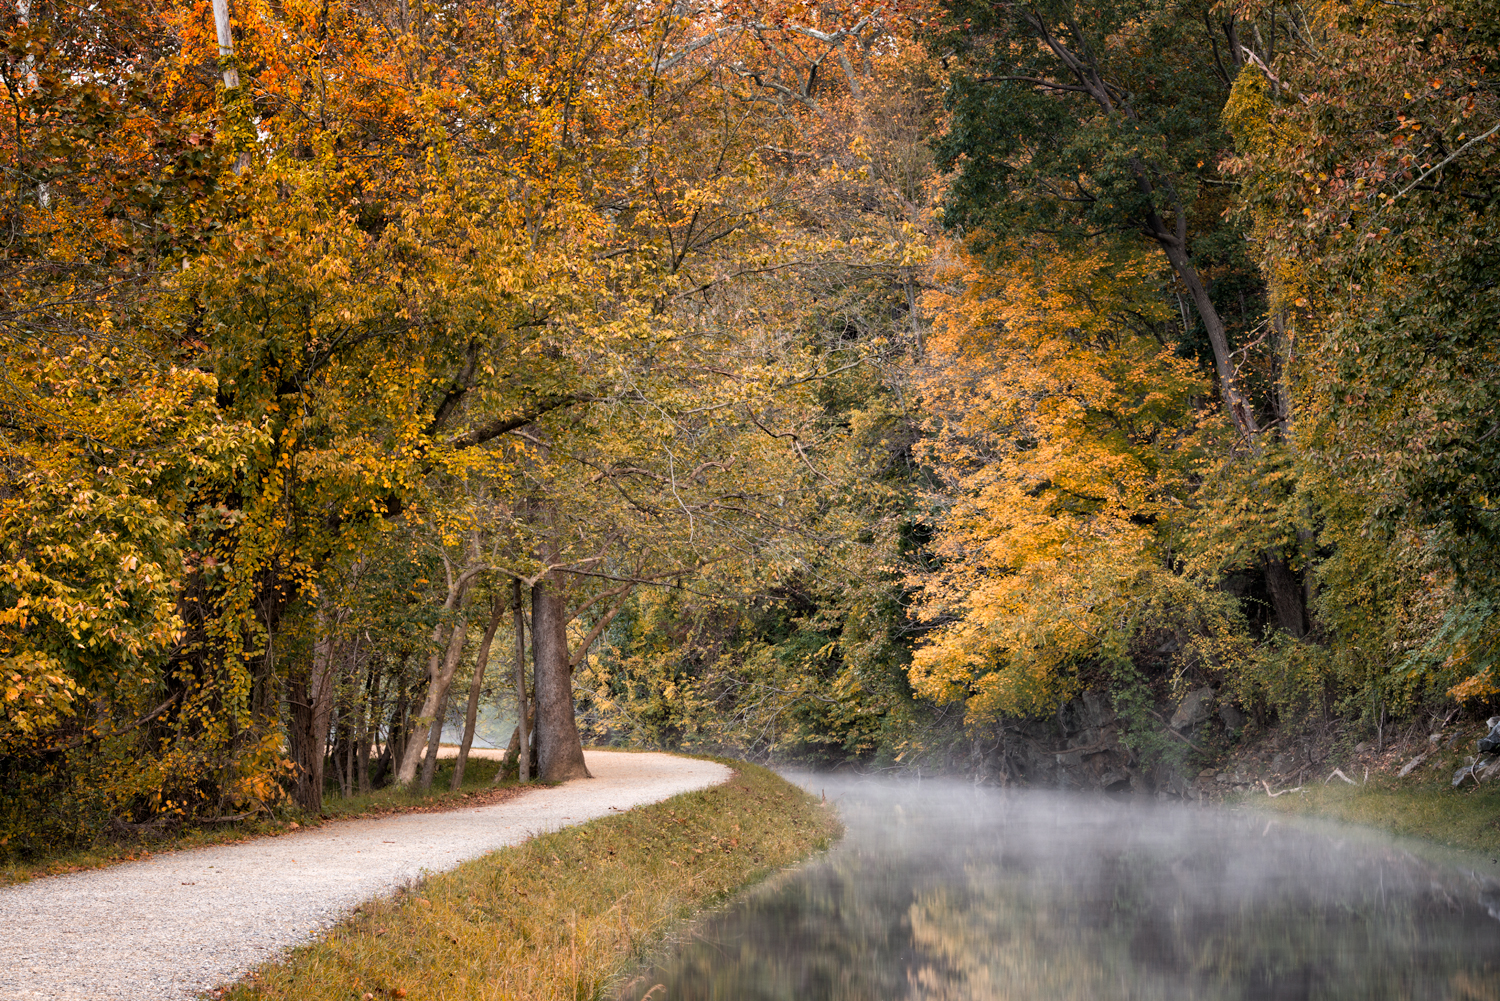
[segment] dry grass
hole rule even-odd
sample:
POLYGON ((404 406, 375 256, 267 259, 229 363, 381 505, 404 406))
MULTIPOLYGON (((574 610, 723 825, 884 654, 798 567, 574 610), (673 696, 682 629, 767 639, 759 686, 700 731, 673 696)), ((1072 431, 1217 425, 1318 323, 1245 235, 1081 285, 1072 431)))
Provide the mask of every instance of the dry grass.
POLYGON ((221 995, 230 1000, 335 1001, 396 997, 419 1001, 509 999, 586 1001, 600 996, 685 917, 831 843, 839 828, 831 810, 764 769, 742 763, 730 783, 541 837, 471 862, 387 899, 369 903, 319 941, 265 967, 221 995))

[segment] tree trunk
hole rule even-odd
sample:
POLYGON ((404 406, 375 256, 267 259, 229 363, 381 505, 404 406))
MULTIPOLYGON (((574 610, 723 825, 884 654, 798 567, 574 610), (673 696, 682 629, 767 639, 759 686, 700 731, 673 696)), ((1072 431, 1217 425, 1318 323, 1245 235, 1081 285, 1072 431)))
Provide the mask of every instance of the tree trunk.
POLYGON ((240 85, 238 73, 232 62, 234 54, 228 0, 213 0, 212 4, 215 20, 220 61, 223 68, 222 74, 224 85, 227 90, 237 89, 240 85))
POLYGON ((1239 382, 1229 346, 1225 327, 1185 247, 1185 239, 1180 246, 1159 237, 1160 244, 1178 277, 1188 289, 1196 310, 1204 323, 1212 349, 1222 397, 1229 416, 1240 434, 1253 445, 1259 430, 1252 407, 1239 382))
POLYGON ((289 677, 286 684, 286 696, 288 704, 288 743, 295 772, 295 783, 292 793, 294 801, 305 810, 316 811, 321 809, 321 796, 315 789, 314 777, 321 778, 322 762, 321 747, 314 747, 311 702, 307 679, 300 677, 289 677))
POLYGON ((1272 372, 1272 401, 1282 440, 1289 443, 1293 440, 1292 435, 1295 416, 1293 377, 1293 340, 1287 330, 1285 310, 1275 310, 1270 313, 1271 330, 1274 336, 1271 349, 1272 372))
POLYGON ((1265 578, 1268 592, 1280 628, 1294 637, 1300 638, 1306 635, 1307 627, 1303 598, 1303 587, 1296 574, 1279 553, 1267 553, 1265 557, 1265 578))
POLYGON ((342 757, 348 741, 346 736, 347 722, 341 708, 335 704, 330 720, 331 737, 325 741, 325 784, 330 777, 337 787, 340 797, 347 797, 347 782, 342 763, 342 757))
POLYGON ((371 791, 370 759, 372 744, 376 738, 375 730, 380 716, 381 705, 379 699, 381 674, 373 662, 367 670, 367 680, 363 705, 360 718, 358 761, 358 792, 363 795, 371 791))
POLYGON ((421 779, 419 785, 420 791, 424 793, 430 791, 432 784, 450 695, 449 687, 444 685, 440 703, 437 708, 435 716, 429 729, 421 779))
POLYGON ((527 745, 523 753, 521 739, 523 731, 529 734, 533 731, 530 718, 526 718, 514 728, 506 749, 501 768, 495 780, 495 784, 499 784, 503 775, 508 774, 512 763, 516 765, 518 776, 522 774, 530 775, 534 770, 535 758, 534 747, 527 745))
POLYGON ((412 726, 410 722, 411 696, 411 687, 403 672, 403 676, 398 679, 397 695, 393 707, 386 745, 381 754, 377 768, 377 774, 371 779, 377 788, 391 784, 396 770, 403 759, 411 736, 412 726))
POLYGON ((432 719, 430 727, 420 788, 424 792, 429 791, 435 770, 437 754, 444 724, 452 679, 460 662, 467 637, 467 622, 461 614, 458 620, 454 622, 446 652, 437 676, 431 682, 423 713, 424 717, 431 713, 432 719))
POLYGON ((371 788, 381 788, 387 784, 387 779, 393 768, 396 745, 388 739, 386 743, 377 756, 371 772, 371 788))
POLYGON ((460 789, 476 726, 478 705, 492 642, 504 612, 503 592, 497 591, 493 599, 491 616, 476 659, 466 710, 464 732, 452 779, 451 788, 454 792, 460 789))
MULTIPOLYGON (((1143 158, 1135 157, 1130 162, 1138 190, 1149 202, 1143 222, 1145 231, 1161 247, 1178 277, 1187 288, 1208 333, 1223 399, 1230 418, 1241 435, 1254 447, 1258 429, 1253 410, 1238 381, 1225 327, 1190 256, 1189 249, 1187 210, 1168 181, 1167 195, 1175 210, 1175 226, 1169 227, 1159 211, 1160 194, 1153 176, 1155 172, 1143 158)), ((1085 50, 1081 55, 1069 51, 1048 28, 1038 14, 1023 15, 1063 63, 1071 67, 1081 87, 1106 114, 1122 113, 1131 121, 1139 119, 1127 99, 1122 98, 1105 83, 1105 75, 1092 53, 1085 50)))
POLYGON ((356 755, 357 729, 353 714, 358 712, 358 707, 351 707, 341 714, 340 731, 342 744, 338 758, 341 772, 340 777, 341 794, 347 800, 353 793, 356 755))
MULTIPOLYGON (((518 769, 518 782, 523 783, 530 781, 532 756, 530 716, 531 711, 526 680, 525 619, 522 603, 522 592, 521 581, 513 580, 512 605, 515 639, 516 645, 515 650, 514 683, 518 716, 518 723, 512 740, 515 744, 518 769)), ((500 783, 504 768, 496 773, 495 782, 500 783)))
MULTIPOLYGON (((473 570, 463 573, 454 581, 450 567, 449 588, 443 611, 453 616, 448 622, 439 622, 432 634, 433 651, 429 658, 426 674, 427 690, 419 716, 431 720, 446 698, 448 685, 461 654, 464 637, 461 608, 471 583, 479 571, 473 570), (446 639, 446 655, 443 647, 446 639)), ((423 757, 424 742, 412 738, 404 747, 395 781, 402 786, 410 785, 416 778, 417 768, 423 757)), ((440 728, 442 720, 436 720, 440 728)))
POLYGON ((298 774, 295 796, 299 806, 311 813, 321 813, 327 748, 336 684, 335 670, 338 648, 335 632, 344 617, 343 613, 330 615, 326 604, 320 602, 315 618, 317 634, 314 643, 311 671, 305 681, 292 686, 291 743, 298 774))
POLYGON ((566 634, 567 615, 562 597, 555 583, 543 578, 532 587, 533 658, 536 693, 536 739, 539 779, 546 782, 558 782, 576 778, 591 777, 587 769, 574 716, 571 670, 566 634))

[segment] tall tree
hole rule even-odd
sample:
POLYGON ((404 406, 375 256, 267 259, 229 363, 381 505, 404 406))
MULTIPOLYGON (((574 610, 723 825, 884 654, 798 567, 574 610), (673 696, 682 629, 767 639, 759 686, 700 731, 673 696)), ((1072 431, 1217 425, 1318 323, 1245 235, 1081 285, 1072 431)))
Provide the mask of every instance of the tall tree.
POLYGON ((1299 458, 1306 499, 1321 515, 1320 609, 1336 632, 1335 663, 1362 691, 1367 712, 1435 684, 1473 698, 1500 692, 1494 671, 1500 644, 1492 613, 1498 582, 1494 497, 1498 398, 1495 393, 1497 228, 1493 206, 1500 163, 1500 101, 1494 3, 1392 5, 1351 3, 1283 13, 1277 60, 1241 71, 1225 114, 1240 153, 1230 166, 1239 183, 1277 315, 1297 353, 1289 365, 1306 448, 1299 458))
POLYGON ((942 37, 957 62, 951 91, 952 125, 938 147, 941 165, 956 174, 944 201, 945 223, 970 233, 978 247, 1003 251, 1007 238, 1043 232, 1066 244, 1103 235, 1146 242, 1163 253, 1198 318, 1198 331, 1205 340, 1227 416, 1252 448, 1264 422, 1239 356, 1261 319, 1261 291, 1234 224, 1218 218, 1226 205, 1220 165, 1230 143, 1217 122, 1235 71, 1246 60, 1240 15, 1204 4, 1152 6, 1054 0, 1043 3, 955 3, 949 9, 958 27, 942 37))

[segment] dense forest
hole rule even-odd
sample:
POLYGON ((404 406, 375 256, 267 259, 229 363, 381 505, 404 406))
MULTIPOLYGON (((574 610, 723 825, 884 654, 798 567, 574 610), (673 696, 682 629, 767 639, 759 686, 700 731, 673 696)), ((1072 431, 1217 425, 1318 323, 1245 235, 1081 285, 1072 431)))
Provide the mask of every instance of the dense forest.
POLYGON ((472 734, 477 711, 502 702, 520 723, 512 769, 550 781, 583 774, 583 742, 689 747, 869 767, 946 768, 1001 782, 1025 780, 1017 743, 1071 706, 1117 716, 1132 768, 1152 782, 1200 747, 1167 724, 1185 694, 1212 687, 1232 741, 1277 726, 1373 737, 1421 712, 1487 712, 1500 694, 1500 483, 1500 7, 1489 0, 924 2, 420 0, 23 0, 0 14, 0 234, 0 852, 241 816, 393 783, 429 786, 444 720, 472 734))

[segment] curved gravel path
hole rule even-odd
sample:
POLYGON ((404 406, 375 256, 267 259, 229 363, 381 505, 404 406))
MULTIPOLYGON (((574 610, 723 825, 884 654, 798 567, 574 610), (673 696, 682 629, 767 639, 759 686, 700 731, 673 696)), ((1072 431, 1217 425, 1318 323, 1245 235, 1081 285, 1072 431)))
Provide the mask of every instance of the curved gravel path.
POLYGON ((391 891, 410 880, 558 828, 727 781, 732 771, 716 763, 655 753, 585 751, 593 778, 535 790, 498 805, 440 813, 327 823, 318 828, 226 846, 171 853, 106 869, 44 879, 0 890, 0 1001, 156 1001, 193 998, 201 991, 236 978, 286 948, 308 940, 364 900, 391 891))

